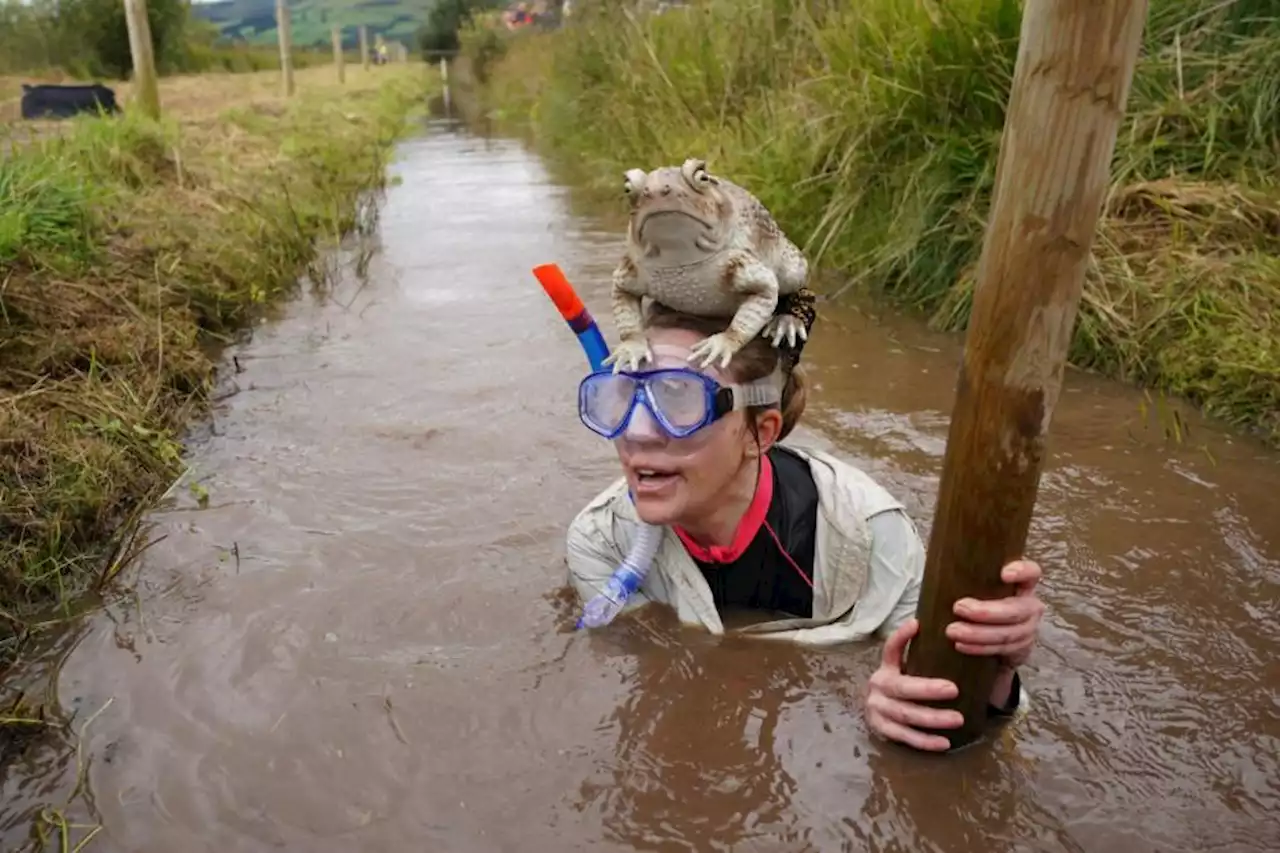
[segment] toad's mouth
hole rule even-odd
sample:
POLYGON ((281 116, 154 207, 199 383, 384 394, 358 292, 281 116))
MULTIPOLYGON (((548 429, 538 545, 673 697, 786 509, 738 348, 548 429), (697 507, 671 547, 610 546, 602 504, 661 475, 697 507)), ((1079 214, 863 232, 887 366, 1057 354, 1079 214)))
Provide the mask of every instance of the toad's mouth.
POLYGON ((645 215, 639 224, 637 237, 648 249, 687 249, 694 248, 704 251, 713 251, 720 242, 715 239, 713 225, 700 217, 684 211, 672 210, 658 210, 645 215))

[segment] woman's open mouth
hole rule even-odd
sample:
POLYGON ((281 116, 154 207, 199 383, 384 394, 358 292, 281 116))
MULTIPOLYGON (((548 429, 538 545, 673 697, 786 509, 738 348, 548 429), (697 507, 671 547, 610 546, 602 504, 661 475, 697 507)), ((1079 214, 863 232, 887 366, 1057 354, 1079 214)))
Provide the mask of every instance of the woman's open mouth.
POLYGON ((653 494, 661 492, 673 487, 679 479, 679 474, 672 471, 643 467, 633 469, 636 476, 636 493, 641 494, 653 494))

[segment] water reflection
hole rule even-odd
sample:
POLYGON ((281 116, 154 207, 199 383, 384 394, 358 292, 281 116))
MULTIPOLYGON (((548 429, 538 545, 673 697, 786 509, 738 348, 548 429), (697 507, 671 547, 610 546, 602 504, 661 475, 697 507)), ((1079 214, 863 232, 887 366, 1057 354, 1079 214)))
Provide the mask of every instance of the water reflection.
POLYGON ((627 698, 601 723, 617 736, 616 756, 581 784, 578 807, 595 811, 607 837, 637 850, 743 849, 739 845, 785 826, 798 786, 781 759, 786 745, 778 742, 780 724, 790 707, 807 699, 814 685, 812 660, 792 649, 751 641, 701 642, 668 624, 665 631, 650 629, 648 620, 623 628, 616 653, 628 653, 634 667, 627 680, 627 698))

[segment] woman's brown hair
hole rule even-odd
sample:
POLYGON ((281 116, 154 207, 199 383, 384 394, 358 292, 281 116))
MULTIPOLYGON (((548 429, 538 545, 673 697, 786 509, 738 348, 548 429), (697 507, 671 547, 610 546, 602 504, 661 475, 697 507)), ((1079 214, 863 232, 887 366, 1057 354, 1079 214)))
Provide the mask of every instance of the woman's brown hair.
MULTIPOLYGON (((748 383, 768 377, 777 369, 781 354, 771 341, 758 336, 735 354, 727 370, 737 382, 748 383)), ((676 329, 694 332, 708 336, 724 331, 728 324, 726 320, 685 314, 655 302, 649 304, 645 324, 646 328, 676 329)), ((807 378, 802 365, 797 364, 786 376, 779 406, 783 418, 778 440, 784 439, 795 427, 805 409, 807 394, 807 378)), ((754 433, 756 427, 756 417, 771 406, 748 407, 748 424, 754 433)))

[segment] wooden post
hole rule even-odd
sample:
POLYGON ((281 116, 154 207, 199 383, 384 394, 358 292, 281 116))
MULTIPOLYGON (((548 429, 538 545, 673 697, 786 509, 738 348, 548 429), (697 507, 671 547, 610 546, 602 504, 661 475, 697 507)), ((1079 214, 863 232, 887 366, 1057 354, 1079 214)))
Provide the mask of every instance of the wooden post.
POLYGON ((343 53, 342 36, 341 28, 337 25, 331 26, 331 37, 334 57, 334 61, 336 66, 338 80, 340 84, 345 83, 345 58, 343 53))
POLYGON ((1017 59, 997 166, 991 212, 979 263, 978 279, 950 427, 917 615, 922 626, 909 647, 904 673, 951 680, 959 686, 959 698, 931 705, 959 710, 966 720, 962 729, 938 731, 957 748, 975 741, 984 729, 987 703, 998 672, 994 658, 960 654, 944 633, 959 598, 995 599, 1013 593, 999 578, 1002 565, 1022 556, 1038 487, 1046 435, 1059 394, 1097 221, 1110 180, 1110 166, 1138 55, 1148 0, 1025 0, 1017 59))
POLYGON ((370 66, 370 59, 367 29, 367 25, 359 25, 359 42, 362 67, 366 72, 370 66))
POLYGON ((444 106, 446 115, 452 116, 451 103, 451 91, 448 80, 448 68, 447 57, 441 54, 440 61, 440 70, 442 82, 442 93, 444 106))
POLYGON ((133 72, 134 100, 145 114, 157 121, 160 116, 160 106, 152 40, 147 13, 146 0, 124 0, 124 5, 133 72))
POLYGON ((291 97, 295 91, 291 53, 291 23, 287 0, 276 0, 276 20, 277 24, 283 92, 286 98, 291 97))

